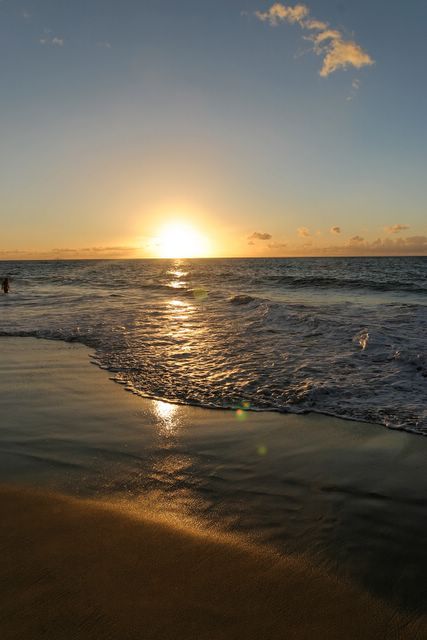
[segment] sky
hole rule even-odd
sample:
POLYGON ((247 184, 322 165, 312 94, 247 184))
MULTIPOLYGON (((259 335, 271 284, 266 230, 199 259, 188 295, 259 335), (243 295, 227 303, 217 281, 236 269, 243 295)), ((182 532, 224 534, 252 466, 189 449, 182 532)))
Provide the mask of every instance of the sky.
POLYGON ((188 255, 233 256, 352 255, 427 254, 426 167, 427 145, 427 84, 425 80, 427 53, 427 3, 423 0, 315 0, 287 3, 250 0, 0 0, 0 258, 151 257, 165 255, 175 235, 188 255))

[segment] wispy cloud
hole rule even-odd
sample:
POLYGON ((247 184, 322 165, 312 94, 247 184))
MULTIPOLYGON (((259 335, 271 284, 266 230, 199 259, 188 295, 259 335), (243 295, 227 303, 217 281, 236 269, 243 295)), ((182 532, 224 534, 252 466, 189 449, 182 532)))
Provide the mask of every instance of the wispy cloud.
POLYGON ((64 44, 64 40, 61 38, 54 37, 52 38, 48 38, 44 37, 39 40, 40 44, 42 45, 58 47, 62 47, 64 44))
POLYGON ((406 238, 378 238, 371 242, 365 240, 359 236, 355 236, 350 239, 348 243, 336 246, 323 247, 318 249, 315 253, 317 255, 338 255, 369 256, 382 255, 386 256, 413 255, 427 255, 427 236, 422 235, 406 238))
POLYGON ((368 242, 358 236, 351 239, 347 247, 337 247, 336 249, 343 254, 350 249, 358 255, 427 255, 427 236, 420 235, 407 238, 399 238, 395 239, 387 238, 378 238, 372 242, 368 242))
MULTIPOLYGON (((266 249, 275 250, 275 255, 290 256, 397 256, 414 255, 427 256, 427 236, 420 235, 407 238, 378 238, 373 241, 369 241, 357 235, 342 243, 326 246, 318 246, 313 242, 306 242, 302 244, 294 243, 290 244, 280 243, 272 243, 267 245, 266 249)), ((271 255, 271 253, 265 251, 263 255, 271 255)))
POLYGON ((363 243, 364 242, 364 238, 358 235, 356 235, 351 238, 350 237, 349 244, 350 246, 355 245, 359 245, 363 243))
POLYGON ((355 97, 360 87, 361 83, 359 79, 355 78, 352 82, 351 85, 351 89, 346 99, 348 101, 352 101, 355 97))
POLYGON ((272 238, 272 235, 268 233, 255 232, 247 239, 252 240, 260 240, 264 241, 269 240, 272 238))
POLYGON ((45 29, 43 37, 39 39, 39 43, 44 46, 47 46, 60 47, 64 46, 64 39, 57 36, 52 35, 52 33, 50 29, 45 29))
POLYGON ((283 243, 278 242, 274 243, 268 244, 268 248, 274 250, 282 250, 286 248, 288 246, 287 243, 283 243))
POLYGON ((340 234, 341 232, 341 227, 337 226, 334 226, 330 228, 330 233, 335 234, 340 234))
POLYGON ((94 246, 96 247, 72 248, 54 248, 43 251, 30 249, 24 250, 0 250, 0 260, 11 260, 16 259, 20 260, 35 259, 92 259, 96 258, 115 259, 138 257, 141 252, 140 248, 129 246, 94 246))
POLYGON ((267 22, 272 26, 276 26, 281 22, 287 22, 291 24, 298 24, 306 33, 303 38, 311 42, 315 53, 323 59, 322 66, 319 73, 323 78, 338 70, 353 67, 359 69, 363 67, 372 65, 374 62, 371 56, 356 42, 345 37, 342 31, 330 27, 328 23, 310 17, 310 10, 305 4, 297 4, 293 7, 276 2, 265 12, 259 11, 255 12, 256 17, 263 22, 267 22))
POLYGON ((406 225, 398 224, 396 224, 391 226, 385 227, 385 231, 388 233, 392 234, 396 234, 409 229, 410 227, 406 225))
POLYGON ((101 41, 96 43, 97 47, 101 48, 110 49, 112 48, 112 46, 110 42, 106 41, 101 41))
POLYGON ((268 21, 273 26, 277 26, 280 21, 287 21, 291 23, 301 23, 308 16, 309 12, 308 8, 304 5, 298 4, 293 7, 288 7, 278 2, 272 5, 266 12, 257 11, 255 14, 261 21, 268 21))
POLYGON ((304 227, 301 227, 297 229, 297 232, 299 236, 304 238, 309 237, 310 237, 310 232, 308 228, 304 227))

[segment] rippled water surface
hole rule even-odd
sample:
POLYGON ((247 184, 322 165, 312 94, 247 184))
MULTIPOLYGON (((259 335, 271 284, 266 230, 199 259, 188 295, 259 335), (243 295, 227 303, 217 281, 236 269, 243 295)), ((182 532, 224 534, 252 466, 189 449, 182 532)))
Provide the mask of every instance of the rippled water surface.
POLYGON ((11 277, 11 294, 0 297, 0 335, 27 335, 81 342, 95 348, 97 363, 113 372, 116 379, 134 391, 150 397, 210 407, 246 408, 295 412, 315 411, 427 434, 427 258, 340 258, 332 259, 276 259, 32 262, 0 262, 0 275, 11 277))

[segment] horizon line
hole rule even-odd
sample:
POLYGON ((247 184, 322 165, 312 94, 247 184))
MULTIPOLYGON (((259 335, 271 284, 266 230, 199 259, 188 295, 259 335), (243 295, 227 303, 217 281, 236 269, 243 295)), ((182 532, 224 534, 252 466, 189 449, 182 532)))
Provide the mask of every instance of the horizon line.
POLYGON ((427 253, 421 254, 383 254, 361 255, 350 254, 334 255, 309 255, 267 256, 217 256, 195 257, 182 257, 178 258, 174 257, 97 257, 71 258, 60 257, 40 258, 0 258, 0 263, 5 262, 70 262, 93 261, 141 261, 148 260, 152 261, 173 260, 265 260, 271 259, 275 260, 280 259, 319 259, 326 258, 330 259, 353 258, 423 258, 427 258, 427 253))

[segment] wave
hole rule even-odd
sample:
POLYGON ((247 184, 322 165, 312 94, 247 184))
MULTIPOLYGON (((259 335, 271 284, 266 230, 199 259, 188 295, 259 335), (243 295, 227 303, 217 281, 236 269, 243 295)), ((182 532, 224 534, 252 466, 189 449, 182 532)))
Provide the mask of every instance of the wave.
POLYGON ((242 295, 236 295, 229 299, 229 303, 236 305, 245 305, 250 303, 256 300, 256 298, 252 296, 248 295, 240 294, 242 295))
POLYGON ((323 276, 301 277, 290 275, 272 275, 267 277, 256 278, 251 281, 251 285, 264 285, 269 284, 282 285, 294 288, 351 289, 361 289, 385 292, 398 292, 400 291, 410 293, 427 294, 427 287, 421 285, 413 282, 407 282, 394 280, 380 281, 356 278, 354 279, 338 277, 323 276))
MULTIPOLYGON (((112 351, 108 354, 93 336, 54 330, 19 330, 15 331, 0 331, 1 337, 32 337, 40 339, 58 340, 70 343, 80 343, 95 350, 91 360, 94 364, 114 374, 112 380, 124 386, 126 390, 145 398, 211 409, 254 411, 270 411, 282 413, 300 414, 315 413, 353 421, 379 424, 391 429, 408 431, 415 434, 427 436, 427 414, 424 410, 424 418, 416 410, 399 413, 396 408, 382 408, 383 398, 378 406, 366 406, 358 401, 358 389, 354 387, 353 381, 346 386, 338 386, 317 382, 312 378, 313 368, 307 364, 298 371, 303 373, 302 381, 288 382, 288 388, 275 388, 241 390, 240 394, 226 384, 218 389, 214 384, 210 389, 208 381, 202 393, 196 386, 179 387, 175 384, 169 386, 164 380, 164 371, 158 371, 156 376, 153 375, 153 366, 149 367, 149 376, 140 377, 144 366, 140 359, 133 363, 128 360, 115 359, 114 351, 119 345, 115 344, 112 351)), ((396 352, 393 356, 387 358, 388 362, 393 359, 414 370, 425 378, 427 374, 424 359, 417 354, 396 352)), ((391 391, 396 395, 400 393, 407 394, 413 390, 414 381, 412 372, 407 378, 391 384, 391 391)), ((190 358, 190 354, 179 352, 176 356, 174 366, 190 358)), ((354 337, 354 342, 358 341, 363 332, 354 337)))

